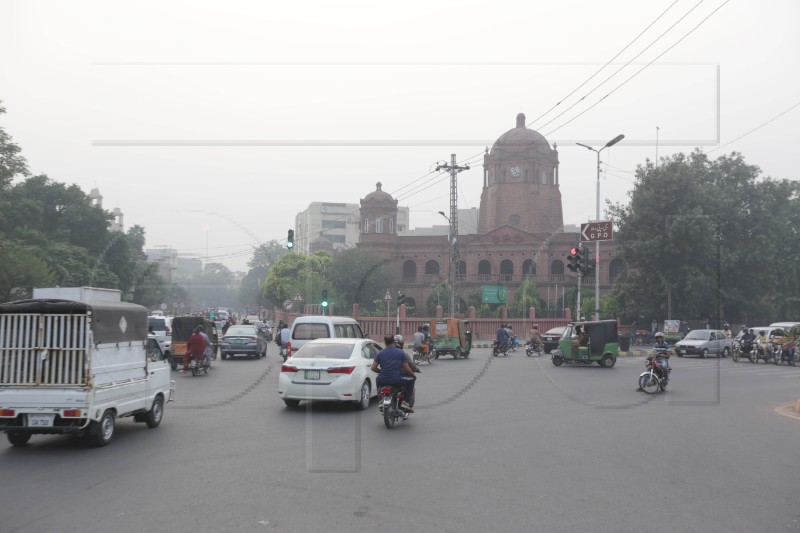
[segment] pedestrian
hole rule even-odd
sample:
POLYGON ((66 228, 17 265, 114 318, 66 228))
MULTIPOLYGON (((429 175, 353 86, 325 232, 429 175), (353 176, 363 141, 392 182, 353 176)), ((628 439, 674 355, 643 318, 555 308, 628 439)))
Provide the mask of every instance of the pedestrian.
POLYGON ((658 323, 656 319, 655 318, 652 320, 651 327, 651 334, 654 335, 658 330, 658 323))

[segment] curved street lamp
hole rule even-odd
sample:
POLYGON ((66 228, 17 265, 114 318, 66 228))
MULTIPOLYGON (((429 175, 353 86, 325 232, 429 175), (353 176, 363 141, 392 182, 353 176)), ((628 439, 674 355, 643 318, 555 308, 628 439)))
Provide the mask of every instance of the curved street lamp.
MULTIPOLYGON (((596 193, 596 217, 595 221, 600 221, 600 152, 616 144, 624 138, 624 134, 619 134, 599 149, 594 148, 585 144, 577 143, 576 144, 597 153, 597 170, 596 193)), ((600 320, 600 303, 599 290, 600 268, 600 241, 596 241, 595 273, 595 320, 600 320)), ((577 313, 580 315, 580 308, 577 313)))

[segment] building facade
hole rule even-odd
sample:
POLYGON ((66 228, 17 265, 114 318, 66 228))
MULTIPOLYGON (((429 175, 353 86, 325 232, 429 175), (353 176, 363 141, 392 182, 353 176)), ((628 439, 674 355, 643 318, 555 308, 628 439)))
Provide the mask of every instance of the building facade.
MULTIPOLYGON (((484 157, 482 191, 476 232, 459 235, 455 262, 456 294, 460 309, 465 309, 468 296, 486 286, 505 288, 508 303, 512 303, 514 293, 528 279, 535 281, 540 296, 551 310, 575 305, 557 301, 566 288, 577 287, 577 275, 567 269, 567 256, 579 240, 578 231, 564 232, 558 153, 541 134, 525 127, 525 115, 519 114, 516 119, 516 126, 500 136, 484 157)), ((450 249, 447 235, 398 235, 395 222, 397 202, 377 184, 376 190, 360 201, 361 224, 359 246, 373 251, 390 260, 393 267, 395 289, 405 293, 408 305, 423 309, 436 284, 449 279, 450 249)), ((616 257, 613 242, 602 245, 599 268, 601 295, 609 290, 624 267, 622 260, 616 257)), ((586 286, 593 287, 596 279, 591 275, 581 281, 586 286)))

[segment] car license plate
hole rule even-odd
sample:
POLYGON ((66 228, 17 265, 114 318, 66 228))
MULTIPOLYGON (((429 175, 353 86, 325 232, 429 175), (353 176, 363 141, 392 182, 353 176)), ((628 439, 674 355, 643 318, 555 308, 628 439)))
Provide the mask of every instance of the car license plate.
POLYGON ((305 379, 310 380, 319 380, 320 378, 320 371, 318 370, 305 370, 304 375, 305 379))
POLYGON ((245 343, 245 339, 234 339, 234 343, 237 344, 243 344, 245 343))
POLYGON ((52 427, 54 422, 54 414, 27 414, 27 425, 30 427, 52 427))

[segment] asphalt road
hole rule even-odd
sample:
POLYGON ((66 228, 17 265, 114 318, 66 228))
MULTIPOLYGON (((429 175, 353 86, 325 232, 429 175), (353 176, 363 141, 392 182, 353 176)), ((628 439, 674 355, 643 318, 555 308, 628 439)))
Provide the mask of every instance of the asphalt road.
POLYGON ((673 358, 673 380, 668 393, 649 396, 635 390, 644 361, 638 358, 620 359, 612 370, 585 365, 554 367, 548 358, 527 358, 522 350, 506 358, 492 358, 487 350, 476 350, 467 360, 440 359, 424 370, 418 381, 417 411, 409 420, 387 431, 375 405, 363 413, 341 404, 322 404, 294 409, 285 408, 276 391, 279 361, 272 344, 268 359, 217 361, 209 376, 175 375, 177 400, 168 405, 162 425, 153 431, 128 419, 119 421, 114 442, 105 448, 87 448, 79 438, 35 435, 25 449, 0 443, 0 532, 137 532, 141 531, 400 532, 577 532, 782 532, 800 529, 800 421, 776 415, 774 407, 800 399, 800 368, 743 362, 673 358))

